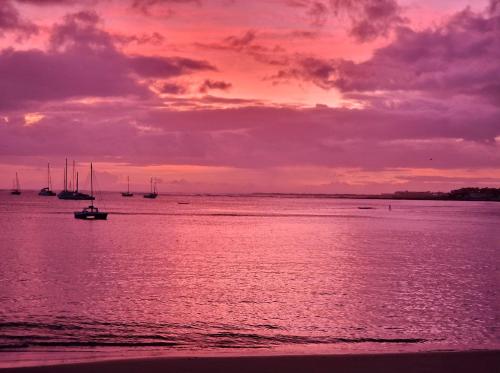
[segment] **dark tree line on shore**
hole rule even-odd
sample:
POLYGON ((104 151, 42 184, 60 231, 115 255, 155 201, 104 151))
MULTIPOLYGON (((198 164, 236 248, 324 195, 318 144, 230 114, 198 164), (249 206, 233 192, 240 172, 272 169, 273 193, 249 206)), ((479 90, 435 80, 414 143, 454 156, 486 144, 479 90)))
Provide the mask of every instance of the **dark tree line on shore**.
POLYGON ((458 200, 466 200, 489 201, 500 201, 500 188, 474 188, 470 187, 468 188, 464 188, 453 190, 446 194, 445 199, 458 200))
POLYGON ((400 191, 389 194, 383 194, 379 196, 368 196, 368 198, 383 198, 392 199, 415 200, 446 200, 469 201, 500 201, 500 188, 489 188, 467 187, 445 192, 417 191, 400 191))

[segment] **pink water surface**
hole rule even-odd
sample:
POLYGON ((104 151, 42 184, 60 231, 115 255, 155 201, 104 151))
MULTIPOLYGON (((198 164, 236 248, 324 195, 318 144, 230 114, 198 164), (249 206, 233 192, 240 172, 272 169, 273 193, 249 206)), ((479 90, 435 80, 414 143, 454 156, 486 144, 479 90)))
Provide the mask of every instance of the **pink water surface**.
POLYGON ((345 200, 322 198, 278 198, 247 196, 161 196, 156 200, 146 200, 141 197, 123 198, 118 194, 105 193, 95 203, 110 212, 108 221, 78 221, 71 212, 85 206, 85 201, 62 201, 52 197, 43 198, 30 191, 16 198, 4 192, 0 196, 0 364, 27 363, 64 355, 75 358, 153 354, 200 354, 300 352, 334 353, 345 352, 496 348, 500 346, 499 325, 500 204, 484 202, 345 200))

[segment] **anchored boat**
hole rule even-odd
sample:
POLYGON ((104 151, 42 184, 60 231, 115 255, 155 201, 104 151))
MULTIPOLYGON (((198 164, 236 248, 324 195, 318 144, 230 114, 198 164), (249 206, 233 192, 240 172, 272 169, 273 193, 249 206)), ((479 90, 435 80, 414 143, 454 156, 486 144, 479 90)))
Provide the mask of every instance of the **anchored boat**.
POLYGON ((91 162, 91 192, 90 196, 92 197, 91 201, 91 205, 85 208, 81 211, 74 212, 74 216, 76 219, 91 220, 106 220, 109 213, 100 211, 97 207, 94 206, 93 201, 95 199, 93 196, 93 166, 91 162))
POLYGON ((158 195, 156 187, 156 179, 153 184, 153 178, 151 178, 150 181, 150 193, 146 193, 143 197, 146 198, 153 199, 157 198, 158 195))
POLYGON ((47 169, 47 187, 42 188, 39 192, 38 195, 43 196, 56 196, 56 193, 52 191, 51 179, 50 170, 50 165, 48 162, 47 169))
POLYGON ((91 195, 79 192, 78 187, 78 174, 76 171, 76 185, 75 182, 75 164, 73 160, 73 168, 72 185, 77 187, 73 190, 69 190, 71 187, 68 189, 68 171, 67 160, 66 158, 64 173, 64 190, 57 195, 59 199, 68 200, 94 200, 95 198, 91 195))
POLYGON ((129 176, 127 176, 127 192, 123 192, 121 193, 123 197, 132 197, 133 195, 134 194, 130 192, 129 181, 129 176))
POLYGON ((13 189, 11 190, 11 194, 14 195, 20 195, 21 193, 21 191, 18 177, 18 173, 16 172, 15 180, 14 180, 13 184, 13 189))

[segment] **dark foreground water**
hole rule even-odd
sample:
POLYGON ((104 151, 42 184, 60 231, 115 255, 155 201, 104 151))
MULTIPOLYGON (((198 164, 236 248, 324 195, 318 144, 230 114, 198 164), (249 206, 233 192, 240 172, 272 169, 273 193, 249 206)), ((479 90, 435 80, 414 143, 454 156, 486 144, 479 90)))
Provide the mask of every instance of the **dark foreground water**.
POLYGON ((500 203, 488 203, 429 201, 393 201, 213 196, 161 196, 156 200, 107 194, 98 205, 110 212, 109 221, 80 221, 73 218, 72 212, 84 206, 86 202, 64 201, 27 192, 18 197, 2 192, 0 196, 0 365, 49 359, 53 356, 131 356, 143 354, 222 354, 228 351, 243 353, 319 353, 496 348, 500 346, 499 323, 500 203))

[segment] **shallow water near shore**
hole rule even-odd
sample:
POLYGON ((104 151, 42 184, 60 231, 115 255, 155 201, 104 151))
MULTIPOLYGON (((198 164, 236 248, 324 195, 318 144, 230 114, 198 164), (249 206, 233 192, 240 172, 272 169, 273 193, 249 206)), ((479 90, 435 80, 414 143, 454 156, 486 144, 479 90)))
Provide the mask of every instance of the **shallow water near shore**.
POLYGON ((15 197, 0 192, 0 363, 36 363, 58 355, 70 360, 109 356, 125 356, 211 354, 333 353, 486 349, 500 347, 498 308, 500 301, 498 287, 500 256, 500 203, 485 202, 349 200, 321 198, 288 198, 245 196, 163 196, 151 201, 139 195, 124 199, 117 193, 103 193, 95 204, 110 213, 108 221, 78 221, 71 214, 89 203, 85 201, 64 201, 27 192, 15 197))

